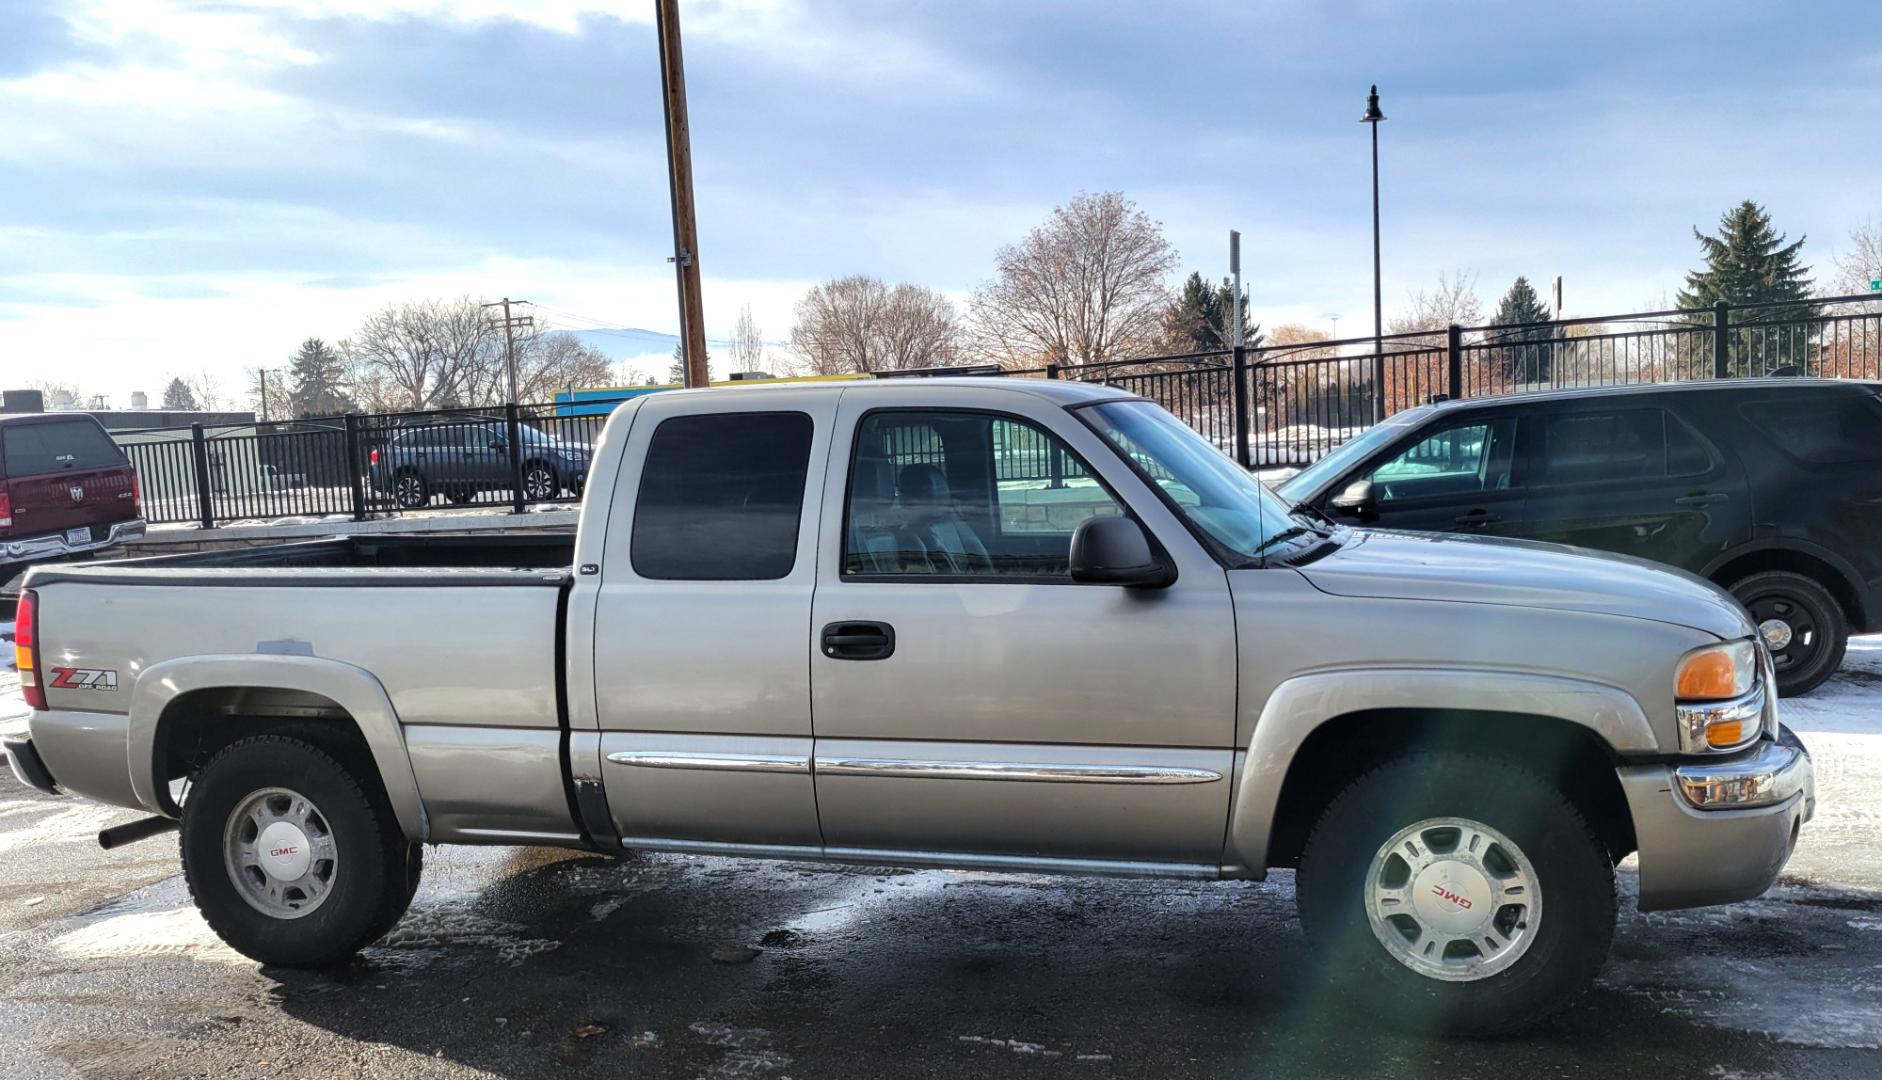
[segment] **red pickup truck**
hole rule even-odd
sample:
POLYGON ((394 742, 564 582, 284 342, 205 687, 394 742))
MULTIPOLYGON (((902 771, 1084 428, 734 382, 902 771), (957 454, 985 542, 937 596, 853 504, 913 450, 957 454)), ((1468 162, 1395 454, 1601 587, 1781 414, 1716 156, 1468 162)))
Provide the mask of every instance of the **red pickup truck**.
POLYGON ((51 413, 0 416, 0 582, 30 564, 103 549, 144 534, 141 494, 134 467, 96 419, 88 415, 51 413))

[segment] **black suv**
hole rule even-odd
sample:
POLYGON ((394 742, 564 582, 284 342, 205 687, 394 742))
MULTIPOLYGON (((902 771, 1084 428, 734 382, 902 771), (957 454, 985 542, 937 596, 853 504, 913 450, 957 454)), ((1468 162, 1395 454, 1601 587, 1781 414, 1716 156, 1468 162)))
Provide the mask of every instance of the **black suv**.
POLYGON ((1728 588, 1749 611, 1771 650, 1781 692, 1803 694, 1823 682, 1840 664, 1849 634, 1882 628, 1882 384, 1793 378, 1762 378, 1649 386, 1580 389, 1438 403, 1398 413, 1341 446, 1276 488, 1291 504, 1386 528, 1478 534, 1558 542, 1645 558, 1690 571, 1728 588))

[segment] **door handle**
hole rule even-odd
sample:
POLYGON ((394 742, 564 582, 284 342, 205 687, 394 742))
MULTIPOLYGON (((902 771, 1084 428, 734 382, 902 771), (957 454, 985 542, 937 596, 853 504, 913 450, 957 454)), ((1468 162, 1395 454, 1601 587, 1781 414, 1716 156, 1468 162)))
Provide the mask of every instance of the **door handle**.
POLYGON ((851 660, 884 660, 893 654, 895 646, 895 632, 888 623, 868 621, 846 621, 827 624, 820 633, 820 642, 823 653, 832 659, 851 660))
POLYGON ((1474 510, 1465 514, 1459 515, 1454 519, 1456 524, 1464 526, 1480 526, 1502 521, 1502 516, 1481 510, 1474 510))
POLYGON ((1728 501, 1729 496, 1724 493, 1697 493, 1690 495, 1673 499, 1675 504, 1680 506, 1703 507, 1716 503, 1728 501))

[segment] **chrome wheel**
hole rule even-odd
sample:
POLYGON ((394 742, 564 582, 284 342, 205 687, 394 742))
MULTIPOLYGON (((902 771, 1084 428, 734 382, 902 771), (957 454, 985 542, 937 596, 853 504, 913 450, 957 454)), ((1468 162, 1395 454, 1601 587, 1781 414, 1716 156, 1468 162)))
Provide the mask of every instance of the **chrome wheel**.
POLYGON ((267 788, 252 793, 231 812, 224 831, 224 864, 241 897, 251 906, 274 919, 296 919, 315 911, 331 895, 337 868, 337 846, 326 820, 310 800, 288 788, 267 788))
POLYGON ((1542 912, 1542 899, 1532 862, 1510 839, 1487 825, 1462 818, 1430 818, 1401 830, 1375 852, 1366 879, 1368 920, 1378 941, 1396 960, 1424 977, 1461 983, 1486 978, 1513 966, 1533 942, 1542 912))
POLYGON ((422 479, 415 474, 405 473, 397 478, 395 489, 396 501, 401 507, 412 508, 424 505, 429 497, 422 479))
POLYGON ((557 494, 556 479, 553 472, 543 465, 531 465, 524 475, 524 489, 526 497, 531 500, 548 500, 557 494))

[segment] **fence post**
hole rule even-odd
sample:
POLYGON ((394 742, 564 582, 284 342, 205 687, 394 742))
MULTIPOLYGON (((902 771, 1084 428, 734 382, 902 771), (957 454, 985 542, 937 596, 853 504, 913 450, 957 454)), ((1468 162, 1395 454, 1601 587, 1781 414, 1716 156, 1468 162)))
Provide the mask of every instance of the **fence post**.
POLYGON ((513 501, 513 513, 520 514, 525 513, 520 432, 519 410, 516 402, 511 402, 506 407, 507 440, 511 466, 513 501))
POLYGON ((1454 400, 1462 398, 1462 327, 1455 323, 1448 325, 1447 336, 1447 396, 1454 400))
POLYGON ((1718 300, 1714 306, 1714 377, 1723 379, 1730 375, 1730 337, 1728 325, 1728 317, 1729 303, 1724 300, 1718 300))
POLYGON ((192 453, 201 529, 210 529, 214 527, 214 518, 210 483, 207 447, 203 423, 191 423, 192 453))
POLYGON ((1231 393, 1235 426, 1234 447, 1236 460, 1244 468, 1253 468, 1249 440, 1249 397, 1247 351, 1246 346, 1236 345, 1232 353, 1232 376, 1231 393))
POLYGON ((1060 378, 1060 366, 1056 363, 1049 363, 1046 366, 1046 376, 1048 379, 1055 380, 1060 378))
POLYGON ((353 508, 354 521, 364 521, 366 517, 365 495, 361 471, 365 464, 361 449, 358 414, 350 412, 344 415, 345 438, 345 457, 347 464, 353 508))

